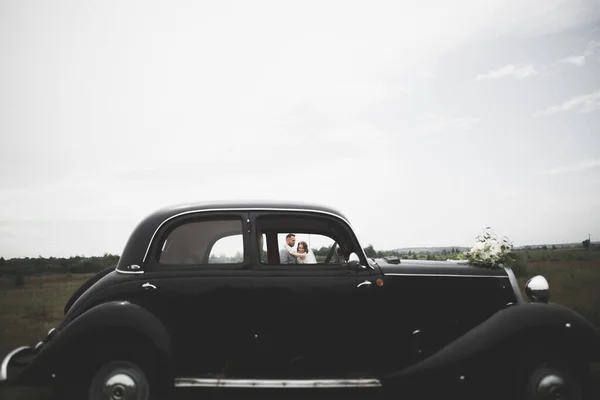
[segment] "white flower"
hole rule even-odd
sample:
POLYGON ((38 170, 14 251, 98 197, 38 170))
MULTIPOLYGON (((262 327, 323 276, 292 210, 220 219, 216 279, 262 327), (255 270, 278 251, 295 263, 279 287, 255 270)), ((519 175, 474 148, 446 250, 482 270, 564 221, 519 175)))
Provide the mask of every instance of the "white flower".
POLYGON ((505 236, 501 242, 493 232, 489 232, 489 228, 487 228, 486 232, 478 237, 476 243, 466 255, 468 260, 472 263, 478 265, 482 265, 490 267, 495 267, 505 263, 507 254, 511 251, 512 245, 509 240, 505 236))
POLYGON ((485 242, 479 241, 471 248, 471 252, 482 251, 484 250, 485 246, 485 242))

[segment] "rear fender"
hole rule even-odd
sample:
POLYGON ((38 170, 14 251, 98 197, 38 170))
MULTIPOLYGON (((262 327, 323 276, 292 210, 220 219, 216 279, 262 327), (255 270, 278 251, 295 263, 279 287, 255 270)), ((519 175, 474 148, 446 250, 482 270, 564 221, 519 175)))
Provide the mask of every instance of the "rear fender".
POLYGON ((428 358, 403 370, 392 373, 381 379, 391 383, 408 378, 425 377, 431 374, 441 373, 447 376, 450 371, 460 377, 461 371, 470 370, 489 374, 492 370, 503 371, 515 370, 515 366, 522 352, 533 347, 547 349, 557 353, 565 354, 574 359, 588 362, 600 360, 600 331, 580 315, 568 308, 554 304, 532 303, 524 303, 513 305, 496 313, 484 322, 428 358))
POLYGON ((170 337, 167 330, 153 314, 138 305, 124 301, 112 301, 95 306, 79 316, 56 334, 52 339, 41 348, 39 352, 16 380, 23 385, 43 385, 52 383, 56 377, 74 367, 79 362, 85 362, 85 353, 90 354, 96 346, 103 344, 113 346, 141 343, 146 347, 150 345, 157 356, 169 366, 171 362, 171 350, 170 337))

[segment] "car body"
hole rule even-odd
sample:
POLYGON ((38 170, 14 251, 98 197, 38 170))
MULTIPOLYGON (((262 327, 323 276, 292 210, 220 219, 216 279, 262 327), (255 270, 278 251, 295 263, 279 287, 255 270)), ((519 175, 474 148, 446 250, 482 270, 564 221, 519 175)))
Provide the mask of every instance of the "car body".
POLYGON ((0 382, 28 386, 54 386, 66 396, 74 393, 90 399, 159 398, 174 389, 323 390, 350 390, 369 394, 425 396, 442 393, 505 398, 553 398, 558 393, 565 398, 585 398, 588 362, 600 360, 600 331, 576 312, 548 301, 547 281, 538 275, 528 283, 527 292, 532 301, 524 300, 511 268, 480 268, 466 263, 391 259, 371 259, 366 256, 347 218, 336 209, 311 204, 263 202, 190 204, 162 208, 143 219, 129 237, 116 268, 105 269, 80 287, 66 304, 64 321, 37 345, 19 347, 5 357, 0 370, 0 382), (329 240, 317 264, 281 264, 279 253, 288 232, 329 240), (221 257, 215 249, 218 245, 232 256, 221 257))

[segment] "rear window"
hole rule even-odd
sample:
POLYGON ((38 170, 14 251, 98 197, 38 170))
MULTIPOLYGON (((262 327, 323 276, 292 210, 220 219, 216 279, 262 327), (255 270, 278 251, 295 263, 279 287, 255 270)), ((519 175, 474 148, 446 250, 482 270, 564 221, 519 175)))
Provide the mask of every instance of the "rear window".
POLYGON ((244 243, 241 219, 224 219, 220 220, 205 220, 186 223, 175 228, 169 233, 163 244, 159 259, 159 263, 163 265, 191 265, 214 264, 233 264, 242 263, 244 259, 244 243))

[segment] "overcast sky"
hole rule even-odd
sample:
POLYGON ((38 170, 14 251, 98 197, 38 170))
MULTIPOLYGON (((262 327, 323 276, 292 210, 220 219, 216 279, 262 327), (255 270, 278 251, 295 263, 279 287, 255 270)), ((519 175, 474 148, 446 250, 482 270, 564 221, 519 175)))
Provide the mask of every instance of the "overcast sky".
POLYGON ((299 200, 335 206, 348 216, 364 246, 370 243, 377 249, 417 246, 470 245, 486 225, 518 245, 569 242, 600 239, 600 3, 596 0, 493 0, 396 2, 354 1, 52 1, 9 0, 0 2, 0 257, 120 254, 131 230, 147 214, 168 204, 221 199, 299 200))

